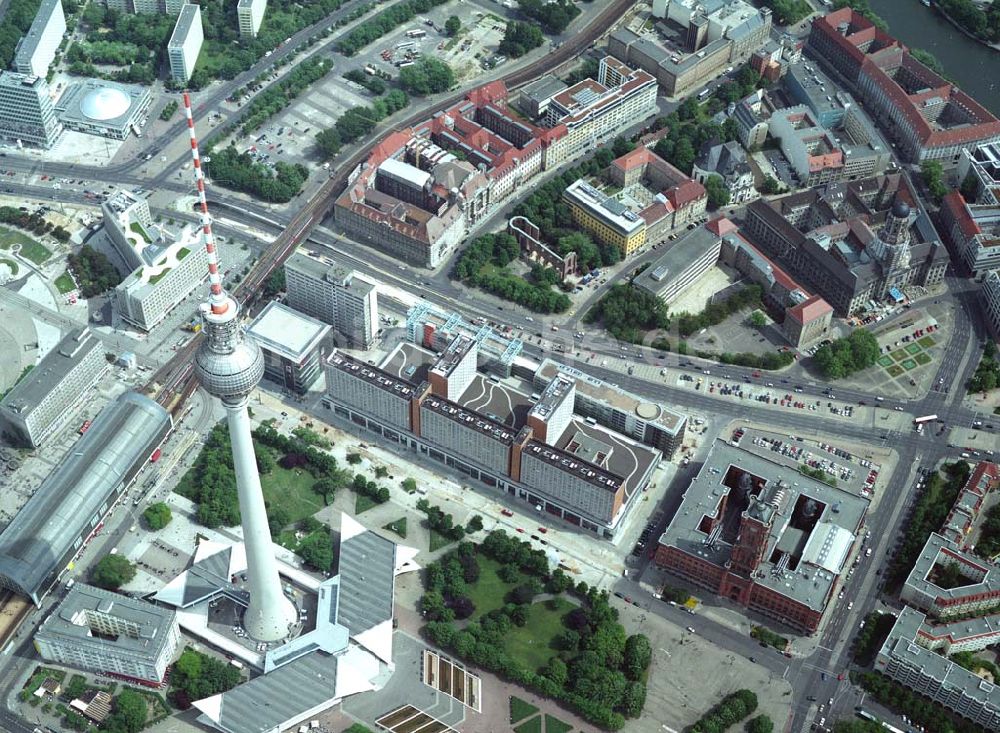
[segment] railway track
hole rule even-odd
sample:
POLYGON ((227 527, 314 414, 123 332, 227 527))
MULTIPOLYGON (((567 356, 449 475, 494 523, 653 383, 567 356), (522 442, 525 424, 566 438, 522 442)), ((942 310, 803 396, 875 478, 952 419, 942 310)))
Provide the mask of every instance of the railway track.
MULTIPOLYGON (((282 233, 272 242, 243 279, 233 290, 233 296, 241 305, 248 314, 260 298, 267 279, 326 216, 339 192, 345 188, 351 172, 367 158, 369 150, 390 132, 386 131, 376 141, 358 151, 338 165, 337 172, 327 179, 306 206, 300 210, 282 233)), ((606 31, 633 4, 633 0, 615 0, 605 8, 579 33, 545 56, 538 64, 529 65, 500 78, 509 89, 515 89, 556 68, 578 55, 606 31)), ((197 386, 194 371, 194 355, 203 336, 200 332, 176 352, 175 356, 157 370, 144 389, 149 394, 154 394, 157 402, 176 415, 197 386)), ((397 129, 411 126, 452 105, 464 97, 464 92, 444 99, 430 107, 415 112, 394 125, 397 129)))

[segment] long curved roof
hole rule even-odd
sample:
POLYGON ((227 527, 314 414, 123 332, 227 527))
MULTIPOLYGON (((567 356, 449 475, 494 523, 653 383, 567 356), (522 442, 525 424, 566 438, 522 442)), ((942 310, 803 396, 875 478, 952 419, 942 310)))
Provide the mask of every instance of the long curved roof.
POLYGON ((87 431, 52 471, 0 535, 0 584, 19 590, 37 603, 47 580, 65 559, 74 542, 97 522, 102 507, 135 467, 146 460, 165 435, 171 423, 170 415, 159 405, 141 394, 128 392, 104 408, 87 431))

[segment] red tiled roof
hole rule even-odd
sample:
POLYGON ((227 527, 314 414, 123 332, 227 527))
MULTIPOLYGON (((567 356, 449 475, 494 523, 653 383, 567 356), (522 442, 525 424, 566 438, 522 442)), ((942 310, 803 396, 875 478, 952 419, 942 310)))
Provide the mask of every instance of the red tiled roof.
POLYGON ((815 295, 808 299, 786 310, 786 316, 791 317, 796 321, 802 324, 810 323, 833 312, 833 308, 821 296, 815 295))
POLYGON ((502 80, 495 80, 468 92, 465 98, 477 105, 484 105, 490 103, 505 102, 508 95, 508 90, 502 80))
POLYGON ((630 152, 612 161, 612 165, 626 172, 640 166, 650 164, 654 159, 659 158, 650 149, 640 146, 630 152))
POLYGON ((687 179, 665 192, 666 197, 673 205, 675 209, 680 209, 706 196, 707 192, 703 185, 692 179, 687 179))
POLYGON ((961 194, 957 191, 951 191, 944 198, 942 202, 942 208, 948 211, 959 226, 960 230, 965 237, 973 237, 981 233, 981 229, 972 217, 970 212, 961 194))
POLYGON ((720 216, 712 220, 704 225, 710 231, 721 237, 734 232, 738 232, 738 227, 730 220, 724 216, 720 216))

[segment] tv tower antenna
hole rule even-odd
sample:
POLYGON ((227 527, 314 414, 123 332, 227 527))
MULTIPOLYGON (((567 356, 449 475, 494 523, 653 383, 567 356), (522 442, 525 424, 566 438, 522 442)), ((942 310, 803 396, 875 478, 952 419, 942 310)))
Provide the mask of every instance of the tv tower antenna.
POLYGON ((201 225, 207 253, 210 289, 208 299, 200 308, 205 325, 206 336, 195 355, 195 371, 202 386, 212 395, 220 399, 227 415, 246 556, 250 602, 244 614, 243 625, 250 637, 259 641, 272 642, 285 638, 297 616, 295 608, 283 594, 275 560, 253 445, 247 404, 249 396, 259 383, 264 373, 263 354, 255 341, 246 338, 239 316, 239 304, 223 290, 217 254, 205 193, 204 179, 189 94, 184 92, 183 101, 190 137, 192 158, 201 211, 201 225))

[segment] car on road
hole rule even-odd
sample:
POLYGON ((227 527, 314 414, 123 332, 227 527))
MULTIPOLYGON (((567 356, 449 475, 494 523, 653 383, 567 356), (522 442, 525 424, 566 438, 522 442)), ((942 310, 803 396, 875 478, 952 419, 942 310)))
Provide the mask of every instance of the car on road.
POLYGON ((696 634, 697 633, 695 629, 693 627, 689 626, 685 628, 689 633, 694 634, 696 634))

